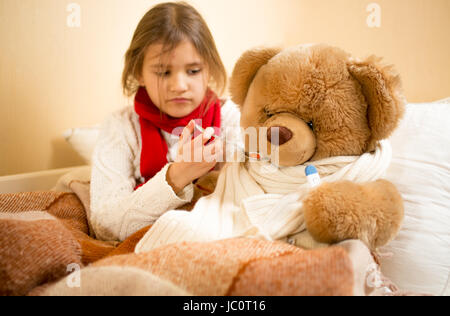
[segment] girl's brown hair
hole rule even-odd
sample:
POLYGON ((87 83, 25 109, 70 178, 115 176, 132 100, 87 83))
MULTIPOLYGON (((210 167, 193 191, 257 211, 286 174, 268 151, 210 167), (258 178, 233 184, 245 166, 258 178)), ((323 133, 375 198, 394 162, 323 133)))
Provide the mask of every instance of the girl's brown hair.
POLYGON ((137 92, 139 85, 137 78, 141 77, 145 53, 150 45, 158 43, 163 44, 164 52, 170 52, 186 39, 190 41, 208 66, 210 77, 209 85, 214 91, 220 95, 225 91, 227 80, 227 76, 225 68, 218 53, 215 42, 209 29, 206 23, 202 17, 193 7, 186 3, 182 2, 170 2, 157 5, 145 14, 139 23, 133 36, 130 46, 125 55, 125 65, 122 76, 122 84, 124 95, 131 96, 137 92))

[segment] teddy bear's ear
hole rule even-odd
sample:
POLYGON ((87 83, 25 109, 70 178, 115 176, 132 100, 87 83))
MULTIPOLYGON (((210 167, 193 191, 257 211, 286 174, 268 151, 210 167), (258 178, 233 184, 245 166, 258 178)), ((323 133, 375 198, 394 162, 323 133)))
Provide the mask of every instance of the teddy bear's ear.
POLYGON ((237 62, 234 68, 230 82, 230 92, 232 101, 236 104, 242 106, 245 100, 252 81, 260 68, 281 51, 281 48, 255 48, 244 53, 237 62))
POLYGON ((368 105, 368 110, 367 114, 368 118, 369 126, 371 130, 371 138, 368 150, 373 150, 378 141, 389 137, 397 126, 404 113, 405 103, 402 93, 400 76, 395 71, 392 66, 383 66, 380 57, 372 56, 363 61, 352 59, 349 60, 348 67, 350 74, 360 83, 362 91, 368 105))

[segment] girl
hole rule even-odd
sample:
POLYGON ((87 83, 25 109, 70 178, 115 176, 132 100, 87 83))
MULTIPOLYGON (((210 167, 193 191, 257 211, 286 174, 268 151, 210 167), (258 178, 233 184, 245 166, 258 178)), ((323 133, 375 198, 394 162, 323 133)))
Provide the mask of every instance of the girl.
POLYGON ((220 132, 222 126, 239 128, 240 113, 236 106, 229 101, 222 105, 212 88, 220 94, 225 90, 227 75, 210 32, 204 20, 194 8, 184 3, 163 3, 152 8, 142 19, 137 27, 126 55, 122 81, 124 93, 129 96, 134 96, 135 104, 110 115, 103 124, 93 156, 91 180, 91 222, 97 238, 105 240, 123 240, 142 228, 152 224, 165 212, 191 202, 194 190, 192 182, 209 172, 215 166, 222 153, 220 140, 211 142, 210 128, 203 134, 197 135, 193 119, 205 128, 213 127, 220 132), (213 159, 203 159, 199 162, 192 162, 190 151, 199 151, 210 151, 213 159), (183 131, 180 137, 171 133, 179 126, 183 131))

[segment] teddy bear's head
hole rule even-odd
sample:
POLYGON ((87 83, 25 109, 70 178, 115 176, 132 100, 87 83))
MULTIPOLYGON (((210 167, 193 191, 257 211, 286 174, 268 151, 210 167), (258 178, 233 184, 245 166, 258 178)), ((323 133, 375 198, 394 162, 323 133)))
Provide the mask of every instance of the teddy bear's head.
MULTIPOLYGON (((353 156, 373 151, 378 141, 389 137, 397 125, 404 111, 404 103, 400 91, 400 80, 390 67, 381 66, 379 58, 371 57, 363 61, 356 60, 343 50, 323 44, 305 45, 283 50, 275 48, 259 48, 245 52, 237 62, 231 78, 230 89, 232 100, 241 107, 241 126, 245 129, 267 127, 267 148, 263 149, 270 154, 270 146, 278 146, 280 166, 296 166, 308 161, 312 161, 334 156, 353 156), (271 130, 278 126, 278 139, 274 142, 271 130)), ((258 144, 264 144, 258 138, 258 144)))

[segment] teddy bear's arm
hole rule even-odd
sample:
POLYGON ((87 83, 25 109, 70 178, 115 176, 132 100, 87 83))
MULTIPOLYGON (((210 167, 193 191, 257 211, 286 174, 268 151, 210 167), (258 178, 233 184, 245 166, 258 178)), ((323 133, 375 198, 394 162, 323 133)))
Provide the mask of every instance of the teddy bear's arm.
POLYGON ((359 184, 347 181, 329 183, 325 183, 312 191, 303 201, 303 210, 308 231, 317 241, 325 243, 333 243, 348 239, 359 239, 366 243, 369 248, 374 249, 386 244, 394 238, 400 228, 404 213, 402 198, 394 185, 387 180, 378 180, 378 181, 359 184))

